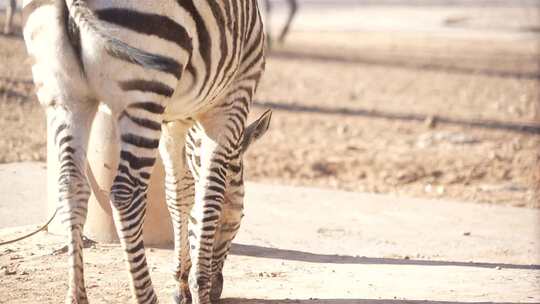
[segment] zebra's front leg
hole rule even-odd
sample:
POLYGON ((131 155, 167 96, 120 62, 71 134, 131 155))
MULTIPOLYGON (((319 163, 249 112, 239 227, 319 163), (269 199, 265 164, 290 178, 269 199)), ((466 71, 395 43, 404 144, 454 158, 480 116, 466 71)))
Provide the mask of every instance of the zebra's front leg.
POLYGON ((219 224, 218 232, 215 239, 213 252, 212 267, 211 291, 210 295, 212 302, 218 302, 221 296, 223 289, 223 266, 230 249, 233 240, 239 229, 242 216, 243 205, 232 205, 232 202, 225 201, 224 208, 221 220, 219 224))
POLYGON ((188 129, 191 127, 192 123, 188 121, 176 121, 164 123, 160 143, 160 153, 163 161, 165 172, 165 186, 166 200, 173 226, 174 232, 174 261, 173 272, 174 278, 179 284, 174 296, 175 303, 179 304, 183 304, 191 302, 191 296, 188 283, 188 276, 191 263, 189 255, 188 230, 188 217, 194 201, 194 179, 186 163, 185 140, 188 129))
POLYGON ((227 172, 230 160, 236 148, 237 140, 241 134, 234 134, 229 130, 236 130, 229 125, 220 123, 220 118, 203 120, 199 122, 203 130, 201 138, 201 151, 199 173, 195 186, 195 202, 191 212, 190 221, 188 225, 189 233, 190 253, 192 265, 189 277, 190 290, 194 304, 207 304, 211 303, 210 293, 213 275, 212 268, 213 252, 216 234, 218 230, 224 199, 225 190, 227 182, 227 172))
POLYGON ((265 21, 266 27, 265 25, 266 31, 266 41, 267 45, 266 46, 268 49, 272 49, 273 43, 273 41, 271 29, 272 26, 271 21, 272 12, 273 8, 272 5, 271 0, 266 0, 264 1, 265 7, 265 21))
POLYGON ((69 277, 68 290, 65 302, 69 304, 84 304, 88 303, 84 280, 82 234, 87 212, 87 204, 91 191, 85 174, 86 170, 86 152, 91 124, 96 111, 97 103, 89 102, 82 102, 71 110, 61 105, 51 105, 46 108, 49 133, 49 140, 54 140, 56 150, 58 157, 58 188, 59 202, 58 213, 59 219, 64 225, 68 237, 69 277))
POLYGON ((12 33, 13 16, 15 12, 16 8, 16 0, 9 0, 8 4, 6 8, 6 14, 4 28, 4 34, 8 35, 12 33))
POLYGON ((287 35, 288 35, 292 22, 294 19, 298 9, 298 5, 297 0, 288 0, 289 9, 290 9, 285 25, 282 30, 278 39, 280 44, 283 44, 287 35))
POLYGON ((158 302, 151 280, 145 254, 142 229, 146 211, 148 183, 156 160, 161 130, 162 115, 164 108, 160 104, 152 102, 143 102, 141 103, 133 103, 129 106, 119 115, 118 126, 120 138, 120 157, 118 167, 118 171, 111 188, 111 199, 113 206, 113 215, 119 238, 124 249, 131 277, 131 290, 137 303, 149 304, 158 302))

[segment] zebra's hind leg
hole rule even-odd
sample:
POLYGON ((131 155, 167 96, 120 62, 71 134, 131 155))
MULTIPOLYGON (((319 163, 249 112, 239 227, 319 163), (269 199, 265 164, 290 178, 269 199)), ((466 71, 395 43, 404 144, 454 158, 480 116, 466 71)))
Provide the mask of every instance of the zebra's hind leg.
POLYGON ((156 160, 161 132, 161 125, 164 108, 159 102, 133 102, 118 117, 118 127, 120 138, 120 156, 117 173, 111 188, 111 199, 113 207, 113 216, 120 241, 124 249, 131 277, 131 289, 137 303, 153 304, 158 302, 152 283, 145 254, 142 229, 146 211, 148 183, 156 160))
POLYGON ((160 152, 163 162, 165 170, 165 188, 167 205, 170 213, 174 231, 174 267, 173 271, 175 279, 179 284, 174 296, 175 303, 182 304, 189 303, 191 299, 188 282, 188 276, 191 263, 189 255, 188 230, 188 217, 194 201, 194 179, 186 163, 185 140, 188 130, 191 126, 193 122, 183 121, 175 121, 163 124, 161 140, 160 141, 160 152))
POLYGON ((50 105, 46 108, 49 133, 54 136, 48 140, 54 140, 58 158, 58 186, 59 204, 58 215, 67 232, 68 240, 69 272, 69 287, 65 303, 72 304, 84 304, 88 303, 84 280, 83 265, 83 247, 82 234, 87 212, 87 204, 91 191, 85 174, 86 170, 86 152, 90 129, 97 107, 97 102, 82 102, 71 110, 61 105, 50 105))

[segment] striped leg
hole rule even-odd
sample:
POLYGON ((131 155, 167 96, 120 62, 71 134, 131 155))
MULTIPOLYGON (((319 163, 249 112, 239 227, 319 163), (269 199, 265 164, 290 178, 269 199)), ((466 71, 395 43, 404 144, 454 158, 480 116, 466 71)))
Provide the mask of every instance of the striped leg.
POLYGON ((189 230, 190 253, 192 266, 189 276, 189 284, 194 304, 210 304, 210 293, 212 274, 212 261, 215 236, 217 232, 222 210, 229 162, 236 148, 237 140, 241 132, 238 127, 243 128, 242 123, 228 119, 224 120, 218 117, 207 117, 199 122, 205 132, 201 137, 201 152, 199 176, 195 186, 195 203, 191 212, 190 223, 188 224, 189 230))
POLYGON ((9 0, 9 2, 6 8, 6 15, 4 27, 4 34, 8 35, 11 34, 12 30, 13 17, 16 7, 16 0, 9 0))
POLYGON ((283 44, 286 37, 290 29, 291 24, 294 19, 298 9, 298 5, 297 0, 288 0, 288 4, 290 9, 285 25, 283 28, 279 37, 279 43, 283 44))
POLYGON ((174 232, 174 252, 175 262, 173 271, 175 280, 179 282, 178 290, 175 291, 175 303, 189 303, 191 299, 188 283, 188 276, 191 263, 189 256, 188 229, 187 229, 189 212, 193 204, 194 196, 194 181, 186 163, 186 158, 184 144, 187 132, 192 123, 179 121, 164 123, 162 135, 160 142, 160 153, 164 164, 165 172, 165 188, 167 205, 171 216, 174 232))
POLYGON ((156 159, 161 131, 161 124, 164 107, 158 103, 152 102, 140 102, 129 105, 120 115, 118 124, 121 142, 120 147, 120 157, 117 175, 114 180, 111 189, 111 198, 114 209, 113 215, 117 231, 126 255, 131 277, 131 288, 137 303, 157 303, 157 297, 153 288, 145 255, 142 228, 146 211, 148 182, 156 159))
POLYGON ((229 252, 232 242, 238 231, 243 217, 244 201, 244 195, 243 156, 251 144, 263 136, 268 129, 270 123, 271 111, 266 111, 260 118, 245 128, 244 135, 240 144, 237 157, 232 158, 228 168, 227 185, 221 218, 215 238, 212 263, 211 298, 212 302, 217 302, 220 298, 223 288, 223 275, 222 273, 225 260, 229 252))
POLYGON ((48 106, 47 111, 48 126, 54 134, 54 140, 58 156, 58 184, 59 206, 59 217, 67 232, 68 240, 69 272, 69 287, 65 302, 81 304, 88 303, 84 281, 82 247, 82 233, 87 213, 87 205, 90 194, 90 189, 86 177, 86 151, 90 128, 96 109, 96 103, 81 104, 72 111, 60 106, 48 106))
POLYGON ((271 30, 272 23, 271 25, 272 8, 272 4, 270 0, 265 0, 265 10, 266 36, 267 48, 269 49, 273 48, 272 47, 273 40, 271 30))
POLYGON ((213 253, 212 268, 211 298, 212 302, 216 302, 220 299, 223 288, 223 276, 222 272, 225 260, 230 249, 233 240, 239 229, 241 220, 243 216, 243 199, 238 200, 241 204, 234 204, 230 201, 226 199, 223 208, 223 212, 218 231, 215 238, 213 253))

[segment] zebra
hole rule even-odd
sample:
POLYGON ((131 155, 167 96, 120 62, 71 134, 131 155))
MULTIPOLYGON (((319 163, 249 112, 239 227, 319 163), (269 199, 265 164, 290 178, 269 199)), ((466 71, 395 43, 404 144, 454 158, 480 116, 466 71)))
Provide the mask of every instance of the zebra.
MULTIPOLYGON (((285 24, 280 33, 278 37, 278 43, 283 44, 287 35, 288 35, 291 25, 297 13, 298 9, 298 0, 286 0, 287 4, 289 7, 289 13, 286 20, 285 24)), ((266 29, 266 34, 268 46, 270 48, 272 47, 273 41, 271 32, 270 27, 271 29, 271 23, 270 21, 272 13, 272 0, 265 0, 266 24, 267 24, 266 29)))
POLYGON ((83 272, 82 231, 87 212, 87 203, 91 192, 86 174, 86 153, 90 128, 97 109, 108 111, 115 120, 119 144, 119 159, 110 193, 113 216, 130 274, 131 290, 136 303, 158 303, 145 258, 142 228, 145 214, 148 183, 158 152, 164 163, 167 201, 175 233, 175 278, 178 282, 176 301, 182 303, 209 304, 220 299, 223 282, 222 268, 232 240, 239 228, 243 203, 243 154, 252 142, 261 137, 268 128, 272 112, 266 112, 253 124, 246 126, 253 97, 264 69, 264 32, 256 0, 176 0, 149 1, 105 0, 25 0, 23 4, 23 34, 28 53, 33 60, 32 71, 38 99, 44 108, 59 162, 58 185, 59 198, 58 214, 67 231, 69 270, 66 303, 88 303, 83 272))
MULTIPOLYGON (((182 155, 177 155, 173 159, 181 158, 185 159, 186 164, 181 168, 176 169, 170 159, 163 160, 166 173, 165 190, 168 205, 172 219, 175 238, 175 245, 174 252, 177 262, 173 269, 175 278, 180 278, 179 293, 175 294, 176 302, 191 298, 187 278, 191 264, 189 253, 189 241, 187 236, 189 232, 186 228, 189 216, 189 211, 193 208, 195 184, 200 180, 201 148, 202 141, 205 135, 203 130, 199 124, 195 124, 188 132, 183 152, 177 148, 173 151, 182 152, 182 155), (181 178, 175 178, 174 171, 185 170, 181 178)), ((214 243, 214 247, 211 272, 214 276, 211 286, 211 299, 216 302, 220 297, 223 285, 223 277, 222 273, 224 262, 229 251, 232 241, 238 232, 243 214, 243 201, 244 193, 242 156, 230 163, 230 174, 221 217, 214 243)), ((252 143, 264 135, 270 124, 271 112, 268 110, 246 128, 244 138, 240 146, 239 153, 244 154, 252 143)))
MULTIPOLYGON (((298 10, 298 0, 287 0, 286 2, 290 9, 286 21, 285 25, 282 29, 278 37, 279 43, 284 43, 285 39, 289 32, 291 24, 295 17, 298 10)), ((6 9, 6 15, 4 29, 4 34, 11 34, 11 29, 12 25, 13 15, 16 9, 16 0, 9 0, 6 9)), ((266 16, 266 20, 268 24, 267 29, 267 42, 270 47, 272 43, 272 37, 270 29, 270 22, 272 9, 272 5, 271 0, 265 0, 266 16)))
POLYGON ((5 35, 8 35, 12 33, 12 30, 13 16, 16 9, 16 0, 9 0, 6 7, 6 13, 5 17, 4 30, 3 30, 5 35))

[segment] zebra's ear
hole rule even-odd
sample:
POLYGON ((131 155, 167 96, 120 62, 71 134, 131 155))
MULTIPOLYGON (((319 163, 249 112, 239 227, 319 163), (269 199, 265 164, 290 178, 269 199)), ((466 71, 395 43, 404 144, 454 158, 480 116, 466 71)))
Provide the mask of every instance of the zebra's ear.
POLYGON ((241 147, 242 147, 242 152, 246 151, 252 143, 260 138, 265 134, 269 127, 272 114, 272 111, 269 109, 263 113, 259 118, 248 126, 245 131, 241 147))

